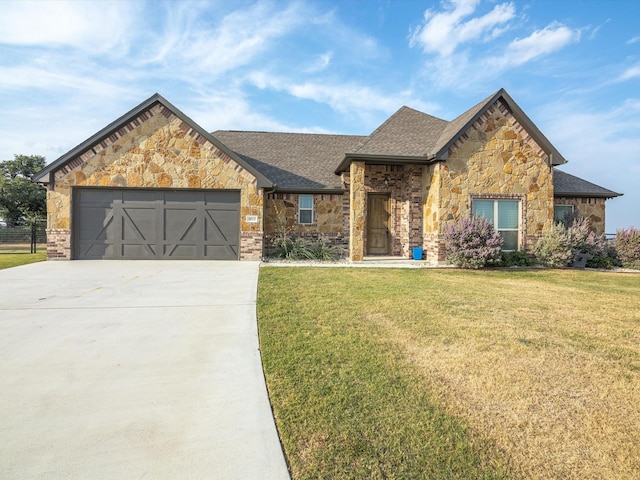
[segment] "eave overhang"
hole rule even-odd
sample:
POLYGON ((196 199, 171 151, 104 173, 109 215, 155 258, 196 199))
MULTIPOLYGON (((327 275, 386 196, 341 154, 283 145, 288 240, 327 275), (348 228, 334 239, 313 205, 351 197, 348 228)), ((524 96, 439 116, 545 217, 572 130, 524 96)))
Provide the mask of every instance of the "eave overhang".
POLYGON ((554 191, 554 197, 564 197, 587 198, 602 198, 609 199, 621 196, 624 194, 615 192, 603 193, 596 193, 580 192, 578 193, 574 192, 570 192, 554 191))
POLYGON ((377 165, 389 165, 412 164, 418 164, 427 165, 433 162, 434 159, 429 157, 428 155, 412 156, 408 156, 367 154, 347 153, 342 161, 333 173, 338 175, 348 170, 352 161, 362 161, 368 164, 377 165))

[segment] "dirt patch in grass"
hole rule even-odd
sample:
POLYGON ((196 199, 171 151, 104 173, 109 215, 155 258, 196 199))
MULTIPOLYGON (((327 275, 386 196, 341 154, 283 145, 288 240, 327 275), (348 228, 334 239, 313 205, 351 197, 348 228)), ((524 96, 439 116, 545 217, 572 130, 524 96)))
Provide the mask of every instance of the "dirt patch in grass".
MULTIPOLYGON (((290 295, 295 301, 271 298, 288 309, 280 320, 308 317, 305 345, 296 342, 295 337, 279 338, 290 348, 311 356, 310 364, 323 358, 329 338, 344 338, 343 352, 355 338, 370 339, 363 356, 351 360, 356 363, 381 356, 387 358, 382 369, 402 368, 405 388, 415 389, 410 396, 397 396, 395 403, 409 403, 387 413, 408 421, 408 410, 440 409, 442 415, 462 425, 462 437, 469 447, 498 477, 505 468, 513 478, 540 479, 640 478, 640 285, 639 276, 582 271, 484 272, 442 271, 290 269, 261 278, 261 283, 283 277, 284 296, 290 295)), ((312 421, 307 424, 305 462, 329 445, 335 453, 342 447, 330 429, 314 429, 312 421)), ((405 435, 396 441, 412 443, 419 437, 389 429, 382 417, 374 428, 391 435, 405 435)), ((302 466, 298 478, 324 477, 322 467, 316 463, 314 475, 306 475, 302 466)), ((446 427, 422 431, 422 435, 448 435, 446 427)), ((345 377, 343 386, 348 397, 355 380, 345 377)), ((317 378, 337 373, 332 367, 316 372, 317 378)), ((288 389, 288 381, 270 382, 270 387, 288 389)), ((333 391, 329 388, 322 402, 329 403, 333 391)), ((284 395, 291 408, 295 395, 284 395)), ((396 460, 387 460, 386 466, 396 465, 396 460)), ((301 434, 305 426, 292 427, 301 434)), ((281 407, 274 401, 276 415, 281 407)), ((298 387, 314 388, 303 382, 298 387)), ((433 453, 419 450, 416 455, 433 453)), ((441 455, 451 454, 444 448, 441 455)))

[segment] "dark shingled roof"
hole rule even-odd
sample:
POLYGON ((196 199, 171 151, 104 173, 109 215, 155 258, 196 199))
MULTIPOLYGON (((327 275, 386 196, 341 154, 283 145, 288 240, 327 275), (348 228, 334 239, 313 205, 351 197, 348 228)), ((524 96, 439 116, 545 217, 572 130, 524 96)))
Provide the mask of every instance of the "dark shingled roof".
POLYGON ((586 197, 594 197, 611 198, 623 195, 622 194, 614 192, 562 171, 554 168, 554 196, 586 197))
POLYGON ((352 153, 360 155, 393 156, 407 156, 425 157, 430 153, 448 122, 405 106, 403 106, 390 117, 357 147, 352 153))
POLYGON ((351 151, 367 137, 348 135, 314 134, 228 131, 220 130, 212 133, 213 137, 217 139, 240 156, 248 163, 277 185, 277 190, 343 190, 340 177, 334 173, 335 166, 344 158, 345 152, 351 151))

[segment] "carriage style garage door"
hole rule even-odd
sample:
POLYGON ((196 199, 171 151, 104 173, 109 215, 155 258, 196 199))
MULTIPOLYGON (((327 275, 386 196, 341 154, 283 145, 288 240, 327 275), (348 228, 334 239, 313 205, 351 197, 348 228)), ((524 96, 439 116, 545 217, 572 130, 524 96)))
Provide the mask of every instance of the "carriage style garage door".
POLYGON ((73 194, 73 259, 189 259, 238 260, 240 229, 240 191, 228 191, 178 190, 111 188, 75 188, 73 194))

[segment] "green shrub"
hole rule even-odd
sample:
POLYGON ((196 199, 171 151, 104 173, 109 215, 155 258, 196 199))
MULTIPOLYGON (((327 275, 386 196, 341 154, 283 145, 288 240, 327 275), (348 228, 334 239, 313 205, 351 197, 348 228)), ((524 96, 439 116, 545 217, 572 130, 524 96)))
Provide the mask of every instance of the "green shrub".
POLYGON ((448 261, 459 267, 476 269, 484 267, 490 264, 499 262, 501 253, 502 239, 499 233, 495 231, 493 224, 489 222, 482 216, 463 217, 458 223, 448 228, 445 234, 445 242, 448 261))
POLYGON ((640 269, 640 230, 631 227, 628 229, 617 230, 615 243, 615 247, 622 265, 627 268, 640 269))
POLYGON ((501 255, 500 265, 506 267, 527 267, 535 265, 536 263, 535 259, 530 257, 526 252, 522 251, 515 251, 511 252, 503 252, 501 255))
POLYGON ((338 247, 331 245, 322 237, 315 239, 309 239, 298 236, 293 236, 283 233, 272 240, 273 250, 272 256, 279 258, 290 260, 308 260, 329 261, 336 260, 344 256, 344 252, 338 247))
POLYGON ((561 223, 556 223, 539 239, 534 248, 534 254, 538 261, 543 265, 554 268, 567 267, 573 259, 575 255, 572 251, 567 230, 561 223))

